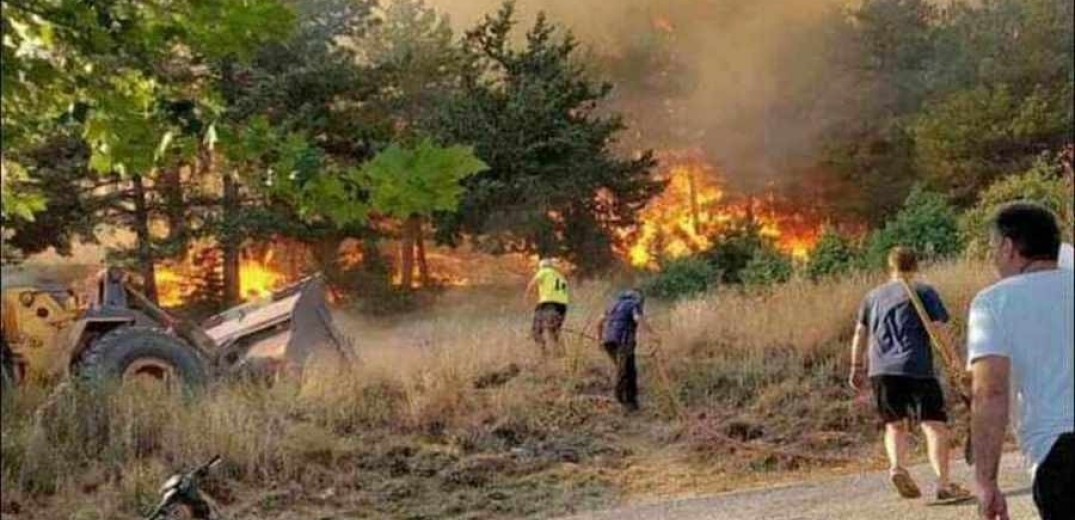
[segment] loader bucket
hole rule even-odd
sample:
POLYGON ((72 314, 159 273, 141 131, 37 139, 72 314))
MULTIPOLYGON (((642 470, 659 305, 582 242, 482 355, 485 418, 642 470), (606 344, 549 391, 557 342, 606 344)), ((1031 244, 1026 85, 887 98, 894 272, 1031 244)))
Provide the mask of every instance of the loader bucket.
POLYGON ((235 353, 237 365, 255 365, 284 366, 293 371, 300 371, 313 357, 333 356, 342 361, 350 361, 353 356, 352 345, 335 326, 325 298, 326 291, 323 281, 318 277, 312 277, 275 292, 269 299, 252 302, 228 310, 207 320, 203 325, 205 331, 224 352, 235 353))

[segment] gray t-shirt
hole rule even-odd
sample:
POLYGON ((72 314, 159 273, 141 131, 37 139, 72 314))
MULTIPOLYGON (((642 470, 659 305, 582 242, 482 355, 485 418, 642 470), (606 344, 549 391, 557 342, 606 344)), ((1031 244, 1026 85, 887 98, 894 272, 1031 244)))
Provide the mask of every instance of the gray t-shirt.
MULTIPOLYGON (((869 330, 869 376, 892 375, 920 378, 934 378, 932 350, 928 333, 917 313, 902 283, 894 280, 876 288, 867 295, 859 311, 858 322, 869 330)), ((931 287, 922 283, 912 283, 931 321, 947 323, 949 316, 937 292, 931 287)))

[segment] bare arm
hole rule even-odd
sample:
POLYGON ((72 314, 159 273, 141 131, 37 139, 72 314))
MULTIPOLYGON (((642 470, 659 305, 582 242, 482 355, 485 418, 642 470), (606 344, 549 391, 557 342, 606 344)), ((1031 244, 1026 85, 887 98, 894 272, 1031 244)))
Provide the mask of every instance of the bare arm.
POLYGON ((855 390, 859 390, 863 384, 866 365, 864 358, 867 346, 868 332, 865 326, 860 323, 856 325, 851 347, 851 364, 849 382, 850 386, 855 390))
POLYGON ((855 330, 852 342, 851 357, 851 367, 865 367, 864 355, 867 345, 868 333, 867 328, 860 324, 857 324, 855 330))
POLYGON ((994 489, 997 485, 998 470, 1005 434, 1009 418, 1009 396, 1010 360, 1000 356, 986 356, 975 361, 971 367, 973 384, 972 425, 976 480, 979 486, 994 489))

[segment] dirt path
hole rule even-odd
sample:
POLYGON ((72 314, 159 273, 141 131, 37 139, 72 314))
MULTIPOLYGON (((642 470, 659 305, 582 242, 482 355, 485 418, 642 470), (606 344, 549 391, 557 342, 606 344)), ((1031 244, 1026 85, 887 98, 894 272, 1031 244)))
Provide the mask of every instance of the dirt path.
MULTIPOLYGON (((735 492, 706 497, 630 506, 619 509, 574 516, 572 520, 641 520, 645 519, 708 520, 945 520, 964 520, 976 518, 975 502, 949 506, 927 506, 923 500, 903 500, 896 496, 887 483, 887 472, 875 472, 775 487, 735 492)), ((1001 472, 1003 487, 1008 494, 1012 519, 1037 519, 1031 497, 1028 476, 1018 455, 1011 454, 1004 459, 1001 472)), ((929 487, 931 472, 926 465, 912 468, 913 474, 925 493, 929 487)), ((957 478, 966 483, 970 483, 970 469, 960 462, 952 467, 957 478)))

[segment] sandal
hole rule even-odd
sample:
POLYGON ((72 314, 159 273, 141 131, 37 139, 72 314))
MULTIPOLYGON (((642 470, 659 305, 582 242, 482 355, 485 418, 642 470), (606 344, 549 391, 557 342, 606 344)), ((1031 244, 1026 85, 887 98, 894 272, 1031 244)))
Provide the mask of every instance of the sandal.
POLYGON ((950 483, 942 487, 938 487, 935 494, 934 504, 951 504, 964 502, 975 498, 973 494, 965 488, 955 483, 950 483))
POLYGON ((899 495, 906 499, 913 499, 921 497, 921 492, 909 473, 904 468, 897 468, 890 471, 890 480, 895 487, 899 495))

